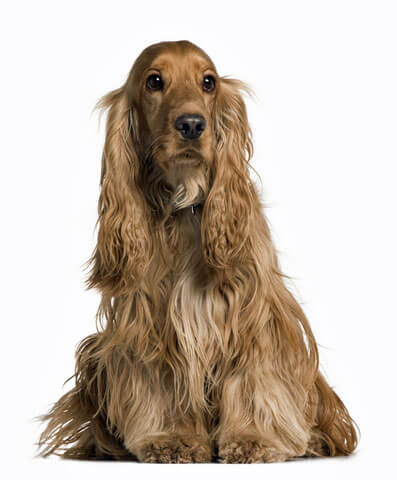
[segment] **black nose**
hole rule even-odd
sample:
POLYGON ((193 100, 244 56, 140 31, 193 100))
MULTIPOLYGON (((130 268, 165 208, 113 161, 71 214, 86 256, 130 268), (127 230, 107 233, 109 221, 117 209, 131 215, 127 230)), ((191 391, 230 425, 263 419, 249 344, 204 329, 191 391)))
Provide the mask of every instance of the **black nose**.
POLYGON ((206 128, 206 122, 205 118, 201 115, 197 114, 183 114, 177 118, 175 122, 175 126, 176 130, 180 131, 183 138, 190 139, 195 139, 199 137, 206 128))

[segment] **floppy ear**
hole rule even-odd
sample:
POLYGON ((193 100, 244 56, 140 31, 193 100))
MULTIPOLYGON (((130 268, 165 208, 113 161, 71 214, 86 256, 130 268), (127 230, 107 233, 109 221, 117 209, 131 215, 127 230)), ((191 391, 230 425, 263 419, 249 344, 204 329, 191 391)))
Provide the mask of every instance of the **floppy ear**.
POLYGON ((204 206, 202 220, 202 241, 204 258, 210 266, 220 269, 224 269, 231 266, 244 257, 244 247, 248 238, 250 219, 254 206, 256 192, 249 178, 248 163, 253 151, 251 136, 251 132, 248 122, 246 108, 240 91, 248 88, 241 82, 236 80, 221 78, 219 88, 218 95, 215 101, 213 119, 213 127, 216 140, 216 151, 214 160, 213 181, 212 186, 204 206))
POLYGON ((151 244, 148 229, 149 222, 142 194, 137 184, 137 180, 139 173, 139 160, 137 150, 137 141, 138 123, 137 116, 130 104, 124 86, 106 95, 98 104, 99 108, 108 109, 106 129, 106 136, 102 159, 101 190, 98 206, 98 220, 99 228, 96 248, 90 261, 91 273, 87 283, 89 288, 96 287, 106 294, 123 293, 127 288, 137 284, 144 274, 151 254, 151 244))

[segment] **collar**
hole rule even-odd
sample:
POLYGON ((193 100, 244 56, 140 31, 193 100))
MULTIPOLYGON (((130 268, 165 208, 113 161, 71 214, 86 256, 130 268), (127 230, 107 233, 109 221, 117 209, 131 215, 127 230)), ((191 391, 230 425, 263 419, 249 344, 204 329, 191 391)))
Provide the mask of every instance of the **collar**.
POLYGON ((192 215, 196 215, 197 214, 197 210, 201 207, 202 207, 202 203, 198 202, 196 203, 195 203, 190 206, 192 214, 192 215))
POLYGON ((179 212, 186 211, 190 210, 192 215, 195 216, 199 213, 200 209, 202 209, 203 205, 203 202, 197 202, 188 206, 178 209, 174 209, 172 210, 172 214, 179 212))

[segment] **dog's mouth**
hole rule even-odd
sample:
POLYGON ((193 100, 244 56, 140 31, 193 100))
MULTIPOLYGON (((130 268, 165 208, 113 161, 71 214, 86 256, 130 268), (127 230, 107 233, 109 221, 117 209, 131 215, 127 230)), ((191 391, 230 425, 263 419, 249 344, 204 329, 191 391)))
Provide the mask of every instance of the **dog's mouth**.
POLYGON ((177 151, 173 157, 173 161, 179 165, 182 164, 192 165, 197 165, 203 162, 204 158, 200 150, 190 147, 177 151))

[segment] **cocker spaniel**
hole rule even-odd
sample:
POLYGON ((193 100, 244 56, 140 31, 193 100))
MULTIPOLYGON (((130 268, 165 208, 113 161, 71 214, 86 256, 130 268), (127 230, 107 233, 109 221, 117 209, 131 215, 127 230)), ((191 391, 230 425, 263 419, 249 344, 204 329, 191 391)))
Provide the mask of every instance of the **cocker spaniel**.
POLYGON ((78 347, 74 387, 63 396, 43 419, 48 422, 39 442, 42 455, 57 454, 70 458, 130 458, 145 462, 184 463, 197 462, 252 463, 281 461, 303 456, 349 455, 358 443, 354 423, 345 407, 319 371, 317 346, 305 314, 285 285, 256 189, 249 176, 249 161, 252 154, 251 134, 241 93, 246 87, 239 81, 219 76, 212 61, 200 48, 186 41, 160 43, 147 47, 136 60, 124 85, 105 96, 99 105, 108 111, 102 166, 97 245, 90 262, 89 287, 98 289, 102 296, 97 332, 84 339, 78 347))

